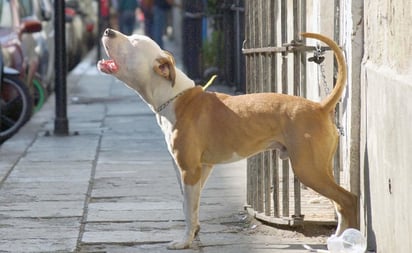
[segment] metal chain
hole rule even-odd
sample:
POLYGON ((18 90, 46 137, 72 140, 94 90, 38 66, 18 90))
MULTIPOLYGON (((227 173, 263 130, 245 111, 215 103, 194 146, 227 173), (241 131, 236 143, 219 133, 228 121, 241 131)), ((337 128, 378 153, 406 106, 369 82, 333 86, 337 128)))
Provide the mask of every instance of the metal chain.
POLYGON ((317 44, 316 47, 316 51, 314 52, 314 56, 319 59, 320 58, 322 58, 323 59, 319 61, 318 65, 320 66, 321 78, 322 78, 321 83, 323 90, 324 88, 325 96, 327 96, 330 92, 330 90, 327 83, 326 76, 325 66, 323 62, 324 56, 323 57, 324 52, 321 47, 320 44, 317 44))
POLYGON ((321 76, 322 80, 320 82, 324 90, 325 94, 326 97, 329 93, 330 95, 330 88, 329 88, 327 83, 326 76, 325 66, 322 62, 320 65, 320 68, 321 76))
MULTIPOLYGON (((330 94, 330 89, 328 86, 326 78, 326 74, 324 62, 325 57, 323 56, 324 52, 319 44, 317 44, 314 53, 314 55, 308 59, 310 62, 314 62, 319 65, 321 78, 322 80, 319 81, 319 86, 320 86, 324 89, 325 95, 326 96, 330 94)), ((344 128, 338 121, 337 123, 337 127, 338 131, 341 136, 345 136, 344 128)))

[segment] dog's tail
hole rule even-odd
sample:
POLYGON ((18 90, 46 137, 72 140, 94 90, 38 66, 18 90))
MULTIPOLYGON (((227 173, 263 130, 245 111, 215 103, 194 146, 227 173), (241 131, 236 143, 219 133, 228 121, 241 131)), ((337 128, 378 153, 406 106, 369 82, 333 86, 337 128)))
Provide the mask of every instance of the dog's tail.
POLYGON ((329 46, 333 51, 337 60, 338 66, 338 75, 335 86, 330 95, 320 102, 322 108, 327 112, 331 112, 335 107, 341 97, 346 83, 347 75, 347 69, 346 65, 345 58, 342 51, 336 43, 332 40, 320 34, 312 33, 302 33, 302 37, 314 38, 319 40, 323 42, 329 46))

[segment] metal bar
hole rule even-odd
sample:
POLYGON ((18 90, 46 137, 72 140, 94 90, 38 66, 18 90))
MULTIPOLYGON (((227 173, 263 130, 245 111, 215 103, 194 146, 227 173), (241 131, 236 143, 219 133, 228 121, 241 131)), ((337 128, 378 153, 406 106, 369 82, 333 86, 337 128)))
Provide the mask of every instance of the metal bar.
POLYGON ((261 212, 263 212, 264 208, 264 195, 263 170, 263 154, 259 154, 257 155, 256 156, 256 164, 255 164, 257 172, 257 206, 256 211, 261 212))
MULTIPOLYGON (((317 47, 313 46, 307 46, 296 42, 294 41, 290 43, 285 43, 285 46, 277 47, 271 47, 251 48, 242 48, 242 53, 246 55, 251 54, 261 54, 282 53, 288 52, 305 51, 315 51, 317 47)), ((326 50, 331 50, 330 47, 325 46, 321 46, 321 50, 328 51, 326 50)))
POLYGON ((248 48, 250 49, 243 48, 242 51, 243 54, 252 54, 269 53, 280 53, 288 51, 286 47, 264 47, 262 48, 248 48))
MULTIPOLYGON (((273 31, 270 31, 271 39, 270 44, 272 45, 276 45, 277 43, 277 31, 278 33, 277 25, 278 9, 279 11, 278 4, 278 0, 273 0, 275 1, 268 1, 271 5, 270 10, 274 12, 271 16, 272 20, 271 19, 271 24, 273 24, 273 31)), ((277 58, 278 58, 277 54, 273 54, 275 55, 271 55, 271 68, 273 73, 271 83, 271 91, 273 92, 277 92, 277 79, 278 75, 277 58)))
MULTIPOLYGON (((307 96, 307 83, 306 74, 307 70, 306 65, 307 61, 306 60, 306 51, 302 51, 301 56, 301 68, 302 66, 301 73, 301 96, 306 98, 307 96)), ((301 0, 301 14, 300 12, 301 18, 301 31, 306 31, 306 0, 301 0)), ((302 44, 306 45, 306 38, 302 38, 302 44)))
POLYGON ((236 7, 232 6, 232 10, 235 11, 234 19, 235 31, 235 80, 236 88, 239 92, 241 89, 241 48, 240 43, 241 45, 240 24, 240 14, 241 10, 243 13, 244 9, 243 8, 239 8, 240 6, 240 2, 241 1, 237 0, 235 2, 236 7))
MULTIPOLYGON (((272 149, 271 154, 272 186, 272 195, 273 217, 280 217, 280 200, 279 193, 280 189, 279 178, 279 167, 277 151, 272 149)), ((272 35, 270 44, 275 45, 277 44, 278 31, 277 22, 277 18, 279 14, 279 0, 275 0, 273 1, 269 1, 272 5, 270 9, 273 13, 272 18, 272 23, 274 28, 272 33, 269 33, 272 35)), ((273 73, 271 83, 271 92, 278 92, 278 87, 277 82, 279 69, 277 64, 278 56, 277 54, 272 55, 271 66, 273 73)))
MULTIPOLYGON (((301 75, 300 56, 300 52, 294 52, 293 62, 294 66, 294 84, 293 82, 294 89, 293 94, 300 97, 301 86, 300 79, 301 75)), ((301 198, 300 183, 296 175, 293 175, 294 181, 293 179, 294 185, 294 218, 300 218, 301 214, 301 198)), ((296 42, 299 38, 300 24, 299 20, 300 14, 300 8, 299 4, 300 0, 293 0, 293 21, 294 19, 293 25, 294 39, 296 42)))
MULTIPOLYGON (((307 72, 306 63, 307 63, 306 58, 306 51, 302 51, 300 55, 301 73, 301 96, 306 98, 307 96, 307 80, 306 76, 307 72)), ((301 16, 300 29, 302 31, 306 31, 306 0, 301 0, 301 5, 300 18, 301 16)), ((300 217, 303 222, 303 215, 300 209, 300 217)), ((301 43, 306 44, 306 40, 304 37, 301 43)))
MULTIPOLYGON (((259 201, 258 194, 258 158, 259 157, 255 156, 252 158, 253 162, 252 164, 253 172, 254 196, 253 197, 254 209, 258 211, 258 204, 259 206, 258 199, 259 201)), ((253 8, 252 25, 253 23, 252 30, 252 34, 251 34, 253 39, 251 45, 253 47, 258 47, 259 39, 259 34, 257 30, 258 28, 258 22, 259 12, 258 8, 253 8)), ((255 93, 258 91, 258 77, 255 72, 253 76, 252 74, 253 79, 252 84, 253 82, 253 88, 252 92, 255 93)), ((257 57, 253 57, 253 62, 252 62, 254 69, 256 69, 258 64, 258 61, 257 57)))
MULTIPOLYGON (((340 171, 342 167, 341 164, 341 149, 340 144, 341 146, 341 139, 339 135, 339 141, 335 155, 334 160, 334 178, 337 184, 340 184, 340 171)), ((334 40, 339 42, 340 38, 340 0, 335 0, 334 3, 334 7, 335 11, 334 16, 334 40)), ((342 125, 341 124, 341 112, 340 114, 341 107, 339 102, 337 107, 336 105, 335 112, 335 121, 338 126, 342 125)), ((333 84, 336 84, 337 63, 336 59, 334 57, 333 72, 333 84)))
MULTIPOLYGON (((246 192, 246 202, 247 206, 251 206, 252 201, 252 197, 251 190, 252 192, 251 181, 251 168, 249 163, 249 159, 247 159, 247 176, 246 181, 247 179, 246 192)), ((245 38, 246 38, 245 42, 246 44, 248 38, 250 38, 250 23, 249 19, 251 15, 250 14, 250 9, 249 4, 250 4, 247 0, 245 3, 245 16, 248 20, 249 21, 245 23, 245 38)), ((245 55, 245 59, 246 73, 246 93, 249 93, 250 83, 251 85, 250 70, 250 58, 252 58, 248 55, 245 55)))
POLYGON ((269 216, 271 212, 271 181, 270 170, 271 166, 270 165, 271 154, 269 151, 265 151, 263 157, 263 172, 264 180, 263 178, 264 184, 264 211, 265 215, 269 216))
MULTIPOLYGON (((269 216, 271 212, 271 188, 270 165, 270 157, 271 153, 268 151, 263 152, 263 161, 262 165, 263 167, 264 199, 264 213, 269 216)), ((263 80, 262 84, 264 92, 269 92, 271 87, 271 79, 270 56, 266 55, 259 55, 262 59, 262 64, 261 68, 263 72, 262 78, 263 80)), ((263 24, 268 24, 271 22, 270 17, 270 8, 269 10, 270 1, 263 1, 262 7, 262 12, 263 24)), ((262 46, 270 45, 270 25, 263 25, 262 28, 262 46)))
POLYGON ((280 187, 279 180, 279 167, 277 151, 276 150, 272 150, 272 184, 273 189, 272 193, 273 203, 273 216, 275 217, 279 217, 280 215, 279 208, 280 204, 279 191, 280 187))
POLYGON ((60 1, 56 0, 58 1, 54 1, 54 7, 55 15, 54 19, 55 37, 55 63, 56 67, 55 82, 55 99, 56 103, 55 108, 54 134, 57 135, 66 136, 69 134, 69 130, 67 114, 67 89, 66 78, 67 74, 66 59, 65 36, 65 1, 60 1))
MULTIPOLYGON (((301 95, 300 94, 300 66, 299 59, 300 61, 300 56, 299 52, 294 52, 293 59, 293 64, 294 68, 293 73, 294 73, 293 88, 293 94, 297 96, 301 95)), ((299 7, 298 0, 293 0, 293 31, 294 41, 297 41, 299 38, 299 7)))
MULTIPOLYGON (((282 161, 282 175, 283 179, 282 186, 282 215, 288 218, 289 214, 289 167, 288 161, 282 161)), ((281 37, 282 43, 286 43, 288 38, 287 35, 287 0, 281 0, 281 37)), ((288 91, 288 59, 287 52, 283 52, 282 55, 282 93, 287 95, 288 91)))
POLYGON ((252 181, 252 207, 255 209, 257 209, 258 203, 257 204, 258 198, 257 193, 258 195, 257 186, 257 182, 256 157, 252 157, 253 158, 250 158, 251 175, 252 181))
MULTIPOLYGON (((257 188, 256 184, 257 184, 256 161, 256 157, 252 157, 250 158, 249 159, 249 165, 251 173, 250 178, 251 176, 251 182, 252 190, 251 195, 252 201, 251 203, 253 208, 256 209, 257 205, 257 188)), ((255 32, 256 26, 256 21, 255 17, 256 9, 254 8, 250 8, 251 11, 249 19, 250 25, 250 34, 249 36, 250 40, 249 42, 251 47, 256 47, 256 34, 255 36, 256 30, 255 32)), ((256 76, 255 74, 251 74, 250 79, 250 90, 249 88, 250 93, 255 93, 256 91, 256 76)), ((256 57, 252 57, 250 60, 250 64, 252 67, 252 69, 256 67, 256 57)))
MULTIPOLYGON (((264 212, 264 169, 263 165, 264 157, 263 153, 257 154, 257 159, 258 181, 258 205, 257 212, 264 212)), ((256 46, 261 47, 263 46, 263 42, 265 38, 264 27, 265 22, 263 12, 263 1, 257 1, 257 6, 259 11, 259 15, 257 17, 257 26, 255 30, 257 31, 257 37, 256 46)), ((257 59, 256 64, 257 84, 257 88, 256 92, 264 92, 264 75, 263 68, 264 64, 262 55, 257 55, 256 58, 257 59)))

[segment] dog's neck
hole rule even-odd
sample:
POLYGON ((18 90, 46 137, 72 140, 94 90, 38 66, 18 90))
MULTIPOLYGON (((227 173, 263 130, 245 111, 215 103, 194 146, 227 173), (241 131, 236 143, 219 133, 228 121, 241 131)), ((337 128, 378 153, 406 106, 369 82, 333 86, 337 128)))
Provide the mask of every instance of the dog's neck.
POLYGON ((170 84, 170 88, 167 89, 158 89, 153 92, 156 94, 152 97, 157 98, 150 103, 152 108, 155 113, 161 113, 165 108, 173 105, 174 100, 182 94, 187 90, 195 86, 195 82, 188 77, 180 70, 176 68, 176 76, 175 83, 173 87, 170 84), (157 93, 158 90, 162 92, 157 93))

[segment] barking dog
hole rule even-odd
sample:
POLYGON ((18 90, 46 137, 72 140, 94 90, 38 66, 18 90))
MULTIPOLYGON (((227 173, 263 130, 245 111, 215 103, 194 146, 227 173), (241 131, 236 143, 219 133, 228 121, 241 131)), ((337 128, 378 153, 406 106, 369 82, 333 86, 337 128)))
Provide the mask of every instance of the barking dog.
POLYGON ((333 49, 339 66, 338 76, 335 87, 330 95, 319 103, 299 97, 273 93, 265 93, 231 96, 219 93, 205 92, 175 66, 173 56, 160 48, 157 44, 146 36, 138 35, 127 36, 115 30, 107 29, 101 39, 109 59, 99 61, 98 67, 101 72, 113 75, 139 94, 153 111, 164 134, 168 148, 178 168, 177 172, 183 186, 184 210, 186 225, 184 236, 180 239, 169 244, 168 249, 180 249, 189 248, 200 228, 199 217, 200 193, 205 184, 214 164, 225 163, 243 159, 268 149, 279 149, 283 158, 289 158, 295 173, 302 183, 334 201, 339 220, 336 235, 349 227, 357 227, 357 197, 335 183, 332 174, 332 159, 338 143, 338 132, 332 120, 331 114, 342 94, 346 80, 346 67, 343 54, 335 42, 319 34, 303 33, 304 37, 321 40, 333 49))

